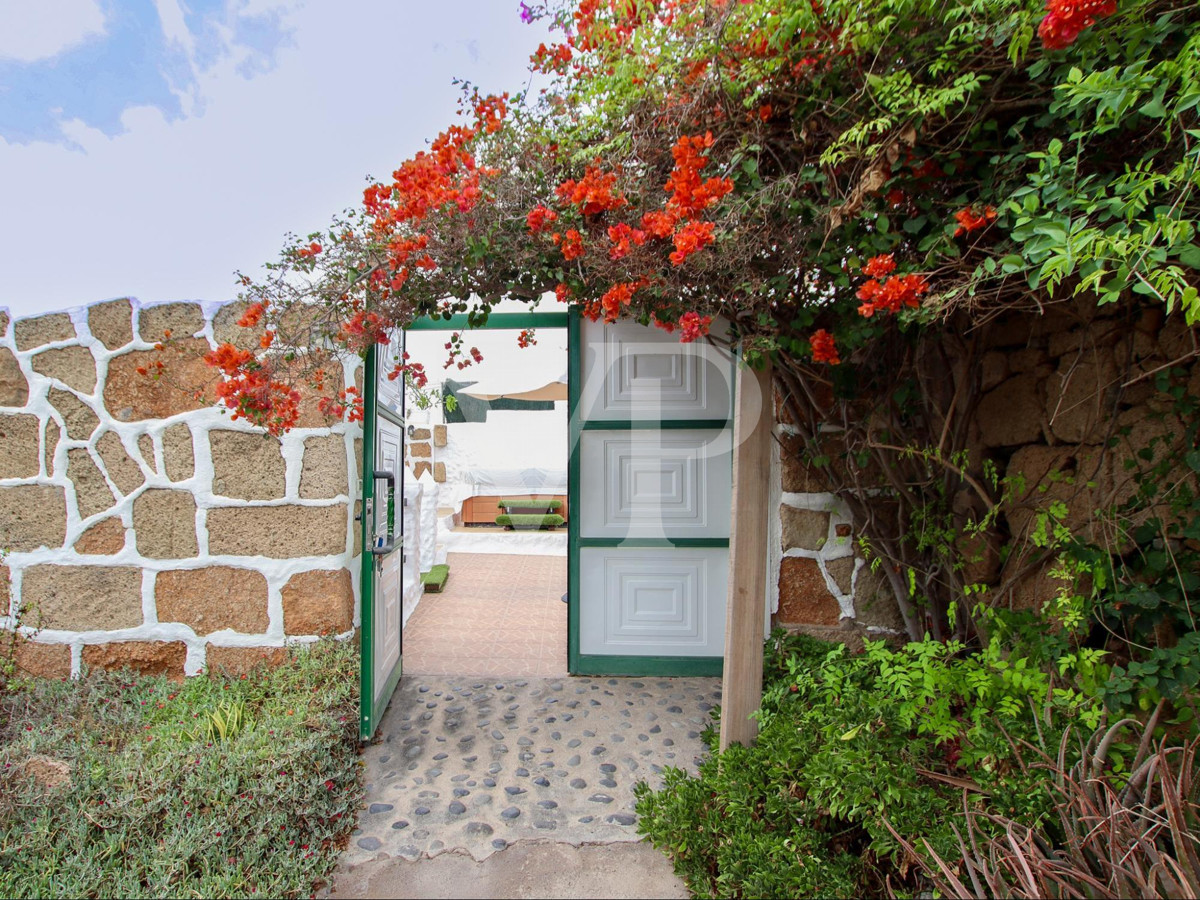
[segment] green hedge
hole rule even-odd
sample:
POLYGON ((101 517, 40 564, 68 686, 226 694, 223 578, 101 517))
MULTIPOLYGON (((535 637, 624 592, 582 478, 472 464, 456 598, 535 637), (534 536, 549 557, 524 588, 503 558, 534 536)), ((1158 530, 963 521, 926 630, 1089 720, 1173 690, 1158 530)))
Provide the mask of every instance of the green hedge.
POLYGON ((532 509, 550 512, 560 509, 563 501, 556 499, 546 499, 542 500, 527 498, 501 498, 498 503, 498 508, 532 509))
POLYGON ((449 566, 445 564, 435 565, 427 572, 421 574, 421 579, 425 592, 441 592, 448 578, 449 572, 449 566))
POLYGON ((551 530, 563 524, 565 520, 560 515, 554 514, 541 515, 537 514, 503 514, 496 517, 496 525, 522 530, 551 530))

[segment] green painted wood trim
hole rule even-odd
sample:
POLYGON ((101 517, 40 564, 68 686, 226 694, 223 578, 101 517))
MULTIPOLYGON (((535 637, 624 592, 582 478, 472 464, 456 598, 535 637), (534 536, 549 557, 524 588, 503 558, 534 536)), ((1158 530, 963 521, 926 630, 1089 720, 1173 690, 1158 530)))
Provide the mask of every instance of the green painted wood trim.
POLYGON ((686 429, 723 430, 732 427, 732 421, 725 419, 696 419, 682 420, 594 420, 581 423, 584 431, 603 430, 682 430, 686 429))
POLYGON ((366 550, 371 546, 368 518, 366 514, 367 501, 374 499, 374 448, 377 416, 376 365, 376 351, 373 347, 366 357, 364 372, 364 396, 362 482, 360 489, 362 517, 359 523, 361 539, 360 545, 363 549, 360 564, 360 683, 359 722, 361 739, 369 740, 375 732, 378 716, 375 710, 374 676, 374 555, 366 550))
MULTIPOLYGON (((487 319, 486 323, 478 328, 487 329, 563 328, 568 327, 570 313, 492 313, 487 319)), ((415 320, 407 326, 406 331, 453 331, 472 330, 468 316, 460 313, 447 319, 426 317, 415 320)))
POLYGON ((720 677, 723 672, 723 657, 624 656, 588 655, 577 656, 571 673, 580 675, 698 677, 720 677))
POLYGON ((385 419, 399 427, 404 428, 406 424, 402 415, 398 414, 386 406, 378 406, 377 404, 376 409, 377 416, 385 419))
POLYGON ((729 538, 706 537, 696 538, 613 538, 581 537, 576 540, 580 548, 659 548, 674 549, 697 548, 728 548, 729 538))
POLYGON ((580 588, 579 557, 580 547, 579 523, 581 518, 578 503, 580 492, 580 398, 582 370, 581 321, 577 307, 571 307, 568 316, 568 411, 569 433, 568 488, 568 506, 570 518, 568 524, 568 673, 579 674, 580 588))

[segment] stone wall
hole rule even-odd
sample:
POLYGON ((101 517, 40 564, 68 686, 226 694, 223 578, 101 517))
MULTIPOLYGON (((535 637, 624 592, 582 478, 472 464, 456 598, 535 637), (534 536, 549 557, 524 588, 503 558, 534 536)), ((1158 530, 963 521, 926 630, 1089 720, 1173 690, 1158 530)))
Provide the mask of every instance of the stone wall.
MULTIPOLYGON (((1062 499, 1069 511, 1066 524, 1089 539, 1105 540, 1120 550, 1120 536, 1100 533, 1094 511, 1128 499, 1134 488, 1132 470, 1125 464, 1170 426, 1170 400, 1156 391, 1153 374, 1168 366, 1185 371, 1181 382, 1193 397, 1200 396, 1199 335, 1177 315, 1167 318, 1160 309, 1123 306, 1098 307, 1082 300, 1053 307, 1045 314, 1010 314, 981 326, 982 351, 977 369, 980 397, 971 425, 969 456, 973 466, 989 459, 1003 476, 1020 476, 1025 485, 987 542, 980 541, 971 563, 970 581, 991 586, 991 602, 1030 609, 1053 597, 1058 585, 1021 550, 1035 521, 1035 508, 1062 499), (1006 542, 1014 548, 1002 566, 1000 548, 1006 542)), ((862 636, 903 635, 903 623, 888 585, 868 567, 855 545, 853 524, 818 470, 806 467, 791 425, 776 424, 772 537, 770 565, 776 590, 772 606, 774 622, 824 638, 857 643, 862 636)))
MULTIPOLYGON (((361 427, 327 420, 315 409, 315 398, 304 399, 299 427, 279 439, 232 419, 213 403, 214 371, 199 357, 222 340, 245 341, 238 305, 175 303, 142 306, 124 298, 70 311, 12 321, 0 311, 0 547, 8 551, 0 576, 11 588, 11 607, 0 623, 37 628, 35 640, 21 651, 25 667, 44 675, 77 674, 82 667, 132 666, 143 671, 193 675, 207 666, 242 671, 259 660, 280 658, 287 642, 315 640, 320 635, 350 636, 357 625, 358 529, 355 519, 358 476, 355 446, 361 427)), ((354 385, 358 360, 343 364, 344 383, 354 385)))

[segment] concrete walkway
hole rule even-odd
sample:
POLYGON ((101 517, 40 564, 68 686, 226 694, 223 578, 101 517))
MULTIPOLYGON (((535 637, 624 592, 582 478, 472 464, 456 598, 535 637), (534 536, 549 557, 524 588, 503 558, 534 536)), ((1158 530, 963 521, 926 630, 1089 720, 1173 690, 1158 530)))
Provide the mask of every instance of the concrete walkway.
POLYGON ((700 738, 711 708, 720 701, 720 681, 712 678, 520 678, 509 680, 415 675, 404 678, 375 740, 365 751, 367 805, 332 887, 332 897, 394 896, 399 897, 632 897, 687 896, 665 857, 638 839, 632 787, 641 779, 658 787, 664 766, 692 769, 705 750, 700 738))

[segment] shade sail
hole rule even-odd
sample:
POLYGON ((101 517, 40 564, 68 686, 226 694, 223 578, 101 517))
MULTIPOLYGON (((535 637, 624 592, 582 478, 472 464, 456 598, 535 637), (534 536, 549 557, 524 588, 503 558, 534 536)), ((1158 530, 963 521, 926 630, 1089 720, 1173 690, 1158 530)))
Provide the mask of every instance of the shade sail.
POLYGON ((477 399, 489 401, 503 399, 534 401, 559 401, 568 399, 567 388, 567 376, 564 371, 559 378, 545 383, 531 385, 527 382, 523 385, 511 382, 505 383, 486 380, 479 382, 458 392, 477 399))

